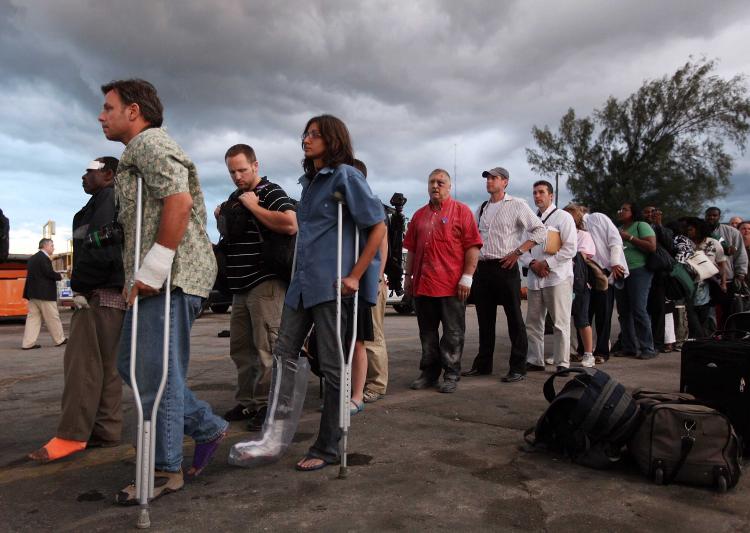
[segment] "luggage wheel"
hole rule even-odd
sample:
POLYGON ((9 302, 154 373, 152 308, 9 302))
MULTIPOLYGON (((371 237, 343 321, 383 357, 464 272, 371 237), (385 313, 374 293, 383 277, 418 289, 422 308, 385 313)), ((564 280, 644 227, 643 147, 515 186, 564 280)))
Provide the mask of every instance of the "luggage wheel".
POLYGON ((727 479, 724 475, 719 475, 717 478, 717 492, 722 493, 723 493, 727 492, 728 488, 728 484, 727 479))
POLYGON ((654 482, 658 485, 662 485, 664 482, 664 470, 659 467, 655 469, 654 474, 654 482))

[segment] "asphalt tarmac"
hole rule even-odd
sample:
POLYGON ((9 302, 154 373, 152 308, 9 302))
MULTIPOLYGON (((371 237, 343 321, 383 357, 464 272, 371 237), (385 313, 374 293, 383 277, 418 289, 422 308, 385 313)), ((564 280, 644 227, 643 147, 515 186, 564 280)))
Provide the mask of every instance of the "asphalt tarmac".
MULTIPOLYGON (((549 373, 531 373, 523 383, 503 384, 499 378, 506 372, 509 347, 503 312, 499 312, 494 375, 462 379, 455 394, 410 390, 407 385, 417 376, 420 349, 415 316, 398 316, 390 310, 385 321, 390 361, 390 382, 387 396, 353 417, 349 443, 349 478, 339 479, 336 465, 314 472, 295 472, 294 465, 315 438, 319 419, 319 383, 311 376, 305 410, 292 446, 277 463, 252 469, 230 466, 226 460, 231 444, 258 436, 246 431, 242 422, 235 422, 213 461, 200 477, 188 482, 182 490, 151 503, 152 531, 597 531, 620 532, 665 531, 695 532, 750 531, 750 496, 747 476, 723 496, 709 489, 675 485, 657 486, 646 480, 629 461, 607 472, 587 469, 556 456, 521 451, 524 430, 534 424, 546 406, 541 387, 549 373)), ((125 425, 123 443, 116 448, 92 449, 43 466, 24 459, 26 454, 44 444, 56 430, 63 381, 62 364, 63 348, 55 348, 45 329, 40 336, 41 350, 20 351, 23 322, 0 323, 0 531, 125 531, 134 529, 138 510, 112 505, 114 494, 134 478, 135 409, 129 388, 125 393, 125 425)), ((229 339, 216 337, 219 331, 228 327, 228 316, 207 312, 193 327, 189 382, 193 391, 221 414, 232 407, 236 372, 228 354, 229 339)), ((600 367, 631 389, 641 386, 673 392, 679 385, 679 354, 675 352, 649 361, 614 358, 600 367)), ((467 335, 463 365, 468 368, 478 347, 475 310, 467 309, 467 335)), ((185 469, 190 463, 194 443, 185 440, 185 469)), ((67 332, 71 311, 61 312, 67 332)))

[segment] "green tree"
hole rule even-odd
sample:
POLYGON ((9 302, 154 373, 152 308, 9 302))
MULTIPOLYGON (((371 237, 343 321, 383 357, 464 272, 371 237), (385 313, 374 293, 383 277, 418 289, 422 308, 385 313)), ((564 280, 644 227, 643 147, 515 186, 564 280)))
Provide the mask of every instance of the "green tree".
POLYGON ((749 128, 750 102, 744 76, 739 75, 727 80, 714 75, 715 61, 704 60, 688 62, 671 76, 645 82, 638 91, 621 101, 611 96, 601 109, 595 110, 592 117, 578 118, 572 108, 562 117, 557 133, 534 126, 531 131, 539 149, 527 149, 527 160, 534 171, 547 176, 566 176, 568 187, 575 201, 612 216, 623 201, 631 199, 642 205, 651 204, 662 206, 667 220, 678 215, 699 213, 705 205, 729 191, 733 159, 724 146, 731 143, 744 153, 749 128))

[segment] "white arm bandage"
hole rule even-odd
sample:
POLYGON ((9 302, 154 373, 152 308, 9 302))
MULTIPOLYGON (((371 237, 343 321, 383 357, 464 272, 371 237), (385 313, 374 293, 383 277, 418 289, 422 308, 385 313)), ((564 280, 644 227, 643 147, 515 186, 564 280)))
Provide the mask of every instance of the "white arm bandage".
POLYGON ((461 285, 465 287, 470 289, 472 285, 473 277, 469 275, 465 274, 463 274, 460 279, 459 281, 459 285, 461 285))
POLYGON ((163 286, 170 271, 175 254, 175 251, 155 243, 144 258, 143 262, 135 276, 135 280, 143 283, 155 289, 159 289, 163 286))

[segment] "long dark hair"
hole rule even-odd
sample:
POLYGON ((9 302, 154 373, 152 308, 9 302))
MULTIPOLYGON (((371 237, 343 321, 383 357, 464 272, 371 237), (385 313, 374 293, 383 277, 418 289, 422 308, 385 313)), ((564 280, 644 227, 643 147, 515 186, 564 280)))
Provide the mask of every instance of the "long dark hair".
MULTIPOLYGON (((347 126, 339 119, 335 116, 324 114, 325 115, 315 116, 308 121, 303 132, 307 132, 312 123, 316 123, 326 146, 326 152, 323 158, 324 166, 335 168, 342 164, 353 165, 354 161, 353 150, 350 135, 347 126)), ((312 176, 317 172, 312 159, 306 157, 303 159, 302 164, 305 174, 312 176)))

